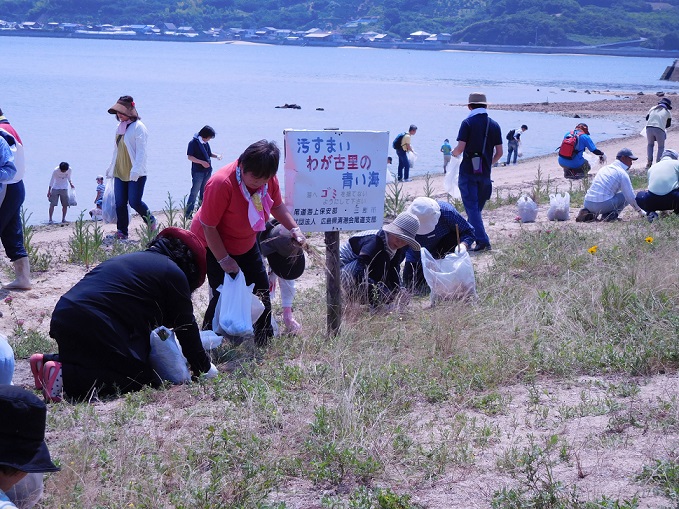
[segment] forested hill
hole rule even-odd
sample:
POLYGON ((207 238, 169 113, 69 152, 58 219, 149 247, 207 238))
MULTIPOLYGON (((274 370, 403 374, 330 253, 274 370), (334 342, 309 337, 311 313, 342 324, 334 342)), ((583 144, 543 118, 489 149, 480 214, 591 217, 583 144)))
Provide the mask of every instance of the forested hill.
POLYGON ((652 2, 639 0, 276 0, 0 0, 0 19, 16 21, 64 22, 97 24, 155 24, 167 22, 203 30, 213 27, 259 28, 267 26, 284 29, 300 30, 316 28, 353 34, 361 32, 374 31, 405 39, 415 31, 451 34, 451 42, 550 46, 607 44, 621 41, 642 40, 641 46, 658 49, 679 49, 679 0, 652 2))

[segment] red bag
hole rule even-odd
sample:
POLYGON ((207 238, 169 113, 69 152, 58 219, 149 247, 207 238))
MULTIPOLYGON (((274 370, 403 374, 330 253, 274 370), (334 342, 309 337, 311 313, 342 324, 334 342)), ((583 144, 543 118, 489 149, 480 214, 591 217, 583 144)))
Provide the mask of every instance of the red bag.
POLYGON ((579 138, 579 131, 576 135, 576 131, 571 131, 570 133, 566 134, 559 149, 559 156, 560 156, 566 159, 572 159, 576 155, 577 151, 577 146, 579 138))

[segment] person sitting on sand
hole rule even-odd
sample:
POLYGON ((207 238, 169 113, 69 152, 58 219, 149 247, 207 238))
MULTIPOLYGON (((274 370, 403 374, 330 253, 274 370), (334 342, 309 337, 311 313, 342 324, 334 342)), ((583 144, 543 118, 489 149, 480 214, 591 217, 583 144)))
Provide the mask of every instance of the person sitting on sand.
POLYGON ((564 169, 564 178, 575 180, 585 178, 591 169, 589 162, 584 157, 584 153, 586 149, 598 156, 601 163, 604 164, 606 160, 605 154, 597 148, 590 136, 587 124, 583 123, 578 123, 574 130, 569 132, 564 135, 564 140, 559 151, 558 163, 564 169), (566 140, 571 140, 575 143, 569 148, 571 152, 567 153, 563 146, 567 145, 566 140))
POLYGON ((405 257, 406 246, 418 251, 421 245, 414 239, 421 224, 417 217, 406 211, 396 217, 393 222, 385 225, 379 230, 367 230, 354 235, 340 247, 341 281, 343 290, 349 299, 364 303, 368 303, 373 307, 389 303, 397 296, 401 288, 400 266, 405 257))
POLYGON ((269 268, 269 274, 270 290, 272 295, 277 283, 280 288, 281 302, 286 334, 298 334, 303 327, 295 320, 292 307, 296 291, 295 282, 303 273, 305 269, 305 260, 303 248, 295 239, 289 230, 275 220, 269 220, 264 231, 258 233, 257 238, 261 253, 267 261, 269 268))
POLYGON ((42 497, 42 473, 59 471, 61 469, 53 463, 45 439, 46 415, 46 406, 36 395, 20 387, 11 385, 0 385, 0 468, 0 509, 15 509, 19 507, 32 507, 42 497))
MULTIPOLYGON (((427 197, 417 197, 409 207, 408 211, 419 219, 420 227, 415 238, 420 245, 428 250, 436 260, 455 250, 463 252, 470 248, 475 240, 474 229, 453 206, 444 201, 437 201, 427 197)), ((407 247, 403 272, 403 281, 406 288, 412 289, 416 293, 423 293, 427 291, 428 287, 423 274, 420 251, 407 247)))
POLYGON ((657 211, 673 210, 675 214, 679 214, 679 152, 669 149, 663 152, 661 160, 651 166, 648 170, 648 189, 637 193, 636 202, 647 214, 647 219, 651 222, 658 217, 657 211))
POLYGON ((616 221, 619 215, 626 205, 631 205, 642 217, 646 214, 637 204, 628 171, 637 158, 629 148, 623 148, 617 153, 615 161, 609 165, 602 167, 595 176, 590 187, 585 195, 583 207, 576 218, 576 222, 592 222, 600 215, 604 221, 616 221))
POLYGON ((52 314, 49 334, 58 343, 59 354, 34 354, 29 360, 37 390, 42 388, 46 401, 61 401, 63 390, 72 399, 87 400, 95 389, 98 396, 116 395, 141 389, 145 385, 158 386, 163 382, 154 370, 149 357, 151 331, 161 325, 173 329, 195 377, 205 373, 210 378, 218 373, 203 348, 193 310, 191 294, 204 283, 206 272, 206 255, 204 246, 193 233, 171 226, 161 231, 145 251, 123 254, 102 262, 59 299, 52 314))

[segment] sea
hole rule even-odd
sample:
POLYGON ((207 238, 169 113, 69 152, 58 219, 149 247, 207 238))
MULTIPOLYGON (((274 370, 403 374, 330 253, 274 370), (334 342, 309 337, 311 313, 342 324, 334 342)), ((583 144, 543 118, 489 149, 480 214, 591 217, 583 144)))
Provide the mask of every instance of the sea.
MULTIPOLYGON (((79 203, 76 211, 69 210, 68 219, 75 220, 80 210, 90 209, 95 196, 96 174, 104 174, 111 161, 116 121, 107 111, 121 95, 133 95, 139 113, 149 132, 148 153, 148 179, 143 200, 154 210, 161 210, 170 196, 177 203, 190 190, 190 163, 185 155, 188 142, 203 125, 211 125, 217 133, 211 145, 214 152, 223 154, 223 162, 214 161, 213 167, 235 160, 249 144, 260 139, 274 139, 283 149, 284 129, 324 129, 388 131, 390 140, 413 124, 419 128, 412 142, 418 158, 411 175, 442 172, 440 146, 446 137, 454 143, 460 123, 469 112, 465 106, 469 92, 484 91, 491 103, 578 101, 601 99, 601 95, 584 91, 677 92, 679 84, 658 79, 672 60, 665 58, 522 54, 339 47, 310 47, 233 43, 166 42, 14 37, 4 36, 0 38, 4 79, 0 95, 0 107, 24 140, 27 165, 25 206, 31 225, 47 221, 48 202, 46 195, 52 170, 63 160, 71 165, 79 203), (302 109, 275 108, 287 104, 298 104, 302 109)), ((492 110, 492 114, 504 132, 526 123, 530 128, 523 136, 523 157, 543 155, 555 151, 564 133, 575 126, 572 116, 492 110)), ((632 134, 643 128, 643 119, 592 118, 587 120, 595 141, 632 134)))

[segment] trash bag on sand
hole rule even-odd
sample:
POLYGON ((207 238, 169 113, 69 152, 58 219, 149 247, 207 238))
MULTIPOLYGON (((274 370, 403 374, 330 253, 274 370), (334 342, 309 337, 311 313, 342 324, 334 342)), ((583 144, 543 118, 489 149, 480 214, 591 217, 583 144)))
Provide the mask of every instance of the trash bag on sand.
POLYGON ((525 194, 523 194, 519 199, 517 203, 518 213, 522 223, 526 223, 535 222, 537 216, 538 210, 538 206, 530 197, 525 194))
POLYGON ((564 192, 562 196, 560 193, 549 195, 550 199, 550 206, 547 212, 547 218, 551 221, 565 221, 569 220, 570 214, 570 196, 568 192, 564 192))

